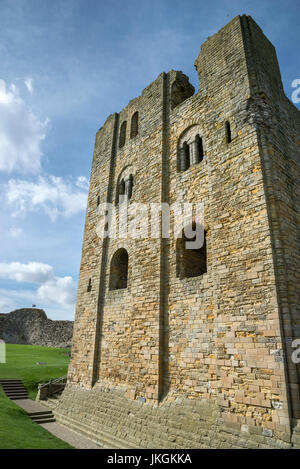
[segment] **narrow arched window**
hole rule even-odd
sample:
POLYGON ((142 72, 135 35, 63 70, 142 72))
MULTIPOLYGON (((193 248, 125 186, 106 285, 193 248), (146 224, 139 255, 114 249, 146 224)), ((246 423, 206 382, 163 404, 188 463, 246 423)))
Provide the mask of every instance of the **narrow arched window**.
POLYGON ((124 200, 126 199, 128 201, 131 199, 133 191, 133 176, 131 173, 130 175, 125 178, 126 179, 122 178, 121 180, 118 184, 116 192, 116 204, 118 204, 124 200))
POLYGON ((198 163, 202 161, 204 157, 203 143, 203 139, 197 134, 195 138, 196 149, 197 155, 197 159, 196 163, 198 163))
POLYGON ((122 179, 119 184, 119 195, 125 195, 125 183, 124 179, 122 179))
POLYGON ((226 141, 227 144, 231 143, 232 139, 231 135, 231 131, 230 122, 228 121, 226 121, 225 124, 226 141))
POLYGON ((184 142, 183 147, 184 147, 185 159, 185 166, 187 170, 190 166, 190 148, 188 144, 186 143, 188 142, 184 142))
POLYGON ((184 142, 179 150, 179 170, 182 171, 186 171, 190 166, 190 149, 188 144, 186 143, 188 142, 184 142))
POLYGON ((100 195, 98 195, 97 198, 97 206, 101 205, 100 204, 100 195))
POLYGON ((87 292, 91 292, 92 286, 92 282, 90 277, 87 288, 87 292))
POLYGON ((135 112, 132 117, 131 121, 131 125, 130 138, 134 138, 137 134, 138 136, 138 112, 135 112))
POLYGON ((119 148, 121 148, 125 145, 126 139, 126 131, 127 123, 128 122, 124 121, 121 126, 120 128, 119 143, 119 148))
POLYGON ((125 195, 125 183, 124 179, 120 179, 122 180, 118 183, 117 188, 116 199, 116 203, 117 205, 120 201, 120 197, 125 195))
POLYGON ((183 233, 181 238, 177 239, 176 252, 176 271, 177 277, 182 278, 188 278, 197 277, 202 275, 207 272, 207 252, 206 235, 206 231, 204 233, 203 243, 201 247, 196 247, 194 250, 190 243, 191 241, 195 241, 195 239, 188 239, 183 233))
POLYGON ((193 125, 185 130, 179 139, 178 143, 177 162, 177 171, 185 171, 192 166, 200 163, 205 158, 203 144, 202 131, 199 125, 193 125))
POLYGON ((110 268, 110 277, 109 286, 110 290, 124 289, 127 288, 128 272, 128 254, 125 248, 121 248, 115 252, 112 258, 110 268))
POLYGON ((128 180, 128 185, 127 194, 128 200, 130 200, 132 196, 133 188, 133 176, 131 173, 128 180))

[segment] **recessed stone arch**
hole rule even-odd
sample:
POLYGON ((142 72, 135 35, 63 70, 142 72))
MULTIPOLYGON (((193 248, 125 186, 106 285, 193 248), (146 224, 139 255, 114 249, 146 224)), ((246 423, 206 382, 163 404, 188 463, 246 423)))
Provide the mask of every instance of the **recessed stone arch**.
POLYGON ((132 116, 131 120, 130 137, 131 139, 138 135, 139 129, 139 114, 137 110, 132 116))
POLYGON ((192 165, 200 163, 204 159, 203 137, 203 133, 202 129, 200 125, 193 125, 183 131, 178 140, 177 151, 177 168, 179 172, 185 171, 192 165))
POLYGON ((195 247, 193 247, 196 237, 193 238, 187 237, 186 232, 187 232, 186 228, 191 228, 194 232, 196 228, 196 223, 192 223, 189 227, 185 227, 181 232, 181 236, 176 239, 176 276, 181 279, 201 276, 207 272, 207 231, 199 223, 198 226, 202 232, 202 236, 199 245, 195 244, 195 247))
POLYGON ((113 255, 111 259, 110 266, 109 290, 116 290, 123 289, 127 288, 128 276, 128 253, 126 249, 122 247, 117 250, 113 255))
POLYGON ((120 128, 119 139, 119 148, 121 148, 125 145, 126 141, 126 136, 127 122, 125 121, 123 121, 120 128))
POLYGON ((136 173, 135 169, 132 165, 128 165, 122 170, 117 179, 116 186, 116 191, 115 202, 117 206, 121 200, 122 195, 123 199, 129 201, 132 197, 134 188, 135 180, 135 173, 136 173))

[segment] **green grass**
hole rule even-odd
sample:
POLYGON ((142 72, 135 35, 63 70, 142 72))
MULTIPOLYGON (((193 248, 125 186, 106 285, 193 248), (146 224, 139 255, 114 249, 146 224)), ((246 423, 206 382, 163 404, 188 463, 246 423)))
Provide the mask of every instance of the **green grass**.
POLYGON ((68 349, 61 349, 45 347, 25 345, 20 345, 6 344, 6 364, 0 364, 0 378, 14 378, 21 379, 28 392, 31 399, 35 399, 37 392, 37 387, 38 383, 45 382, 52 378, 57 378, 66 374, 69 362, 68 349), (47 363, 44 365, 36 365, 37 361, 47 363))
MULTIPOLYGON (((36 397, 38 383, 47 381, 51 378, 59 377, 66 374, 69 361, 69 357, 67 355, 68 349, 58 349, 43 347, 24 345, 14 345, 8 344, 6 347, 6 357, 7 363, 0 365, 0 378, 17 378, 22 380, 29 393, 29 397, 33 399, 36 397), (37 361, 46 363, 46 365, 36 365, 37 361)), ((42 427, 31 421, 24 410, 19 407, 4 394, 0 385, 0 449, 66 449, 72 447, 48 432, 42 427)))
POLYGON ((72 447, 58 438, 57 438, 42 427, 29 419, 25 411, 4 395, 3 391, 0 389, 0 449, 67 449, 72 447))

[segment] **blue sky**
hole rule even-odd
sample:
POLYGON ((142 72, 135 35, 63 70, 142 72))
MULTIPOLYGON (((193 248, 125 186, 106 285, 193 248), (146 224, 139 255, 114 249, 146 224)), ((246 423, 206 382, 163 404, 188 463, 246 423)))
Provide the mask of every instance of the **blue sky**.
POLYGON ((33 304, 45 309, 49 317, 56 319, 73 319, 76 287, 80 262, 87 190, 95 134, 110 113, 119 111, 163 71, 174 69, 181 70, 188 75, 197 90, 197 76, 193 65, 202 43, 238 14, 250 14, 276 47, 286 95, 291 98, 293 80, 300 79, 299 32, 300 1, 296 0, 229 0, 183 0, 63 0, 0 0, 0 241, 0 312, 8 312, 19 307, 29 307, 33 304))

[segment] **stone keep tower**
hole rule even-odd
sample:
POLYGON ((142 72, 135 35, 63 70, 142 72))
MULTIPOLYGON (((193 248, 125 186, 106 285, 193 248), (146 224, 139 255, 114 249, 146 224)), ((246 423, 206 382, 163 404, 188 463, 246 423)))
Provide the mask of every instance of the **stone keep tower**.
POLYGON ((293 340, 300 337, 300 236, 299 223, 300 189, 299 112, 284 94, 275 49, 250 16, 237 17, 203 44, 195 63, 199 76, 199 91, 195 94, 187 76, 177 71, 164 72, 122 111, 109 117, 96 136, 84 235, 71 363, 69 368, 68 383, 56 410, 57 418, 69 422, 108 445, 113 441, 116 447, 230 447, 255 446, 286 447, 300 443, 299 365, 292 361, 293 340), (96 232, 99 202, 112 202, 119 214, 119 196, 127 194, 129 202, 166 203, 202 201, 204 206, 206 241, 202 249, 194 253, 194 262, 175 237, 154 239, 100 239, 96 232))

